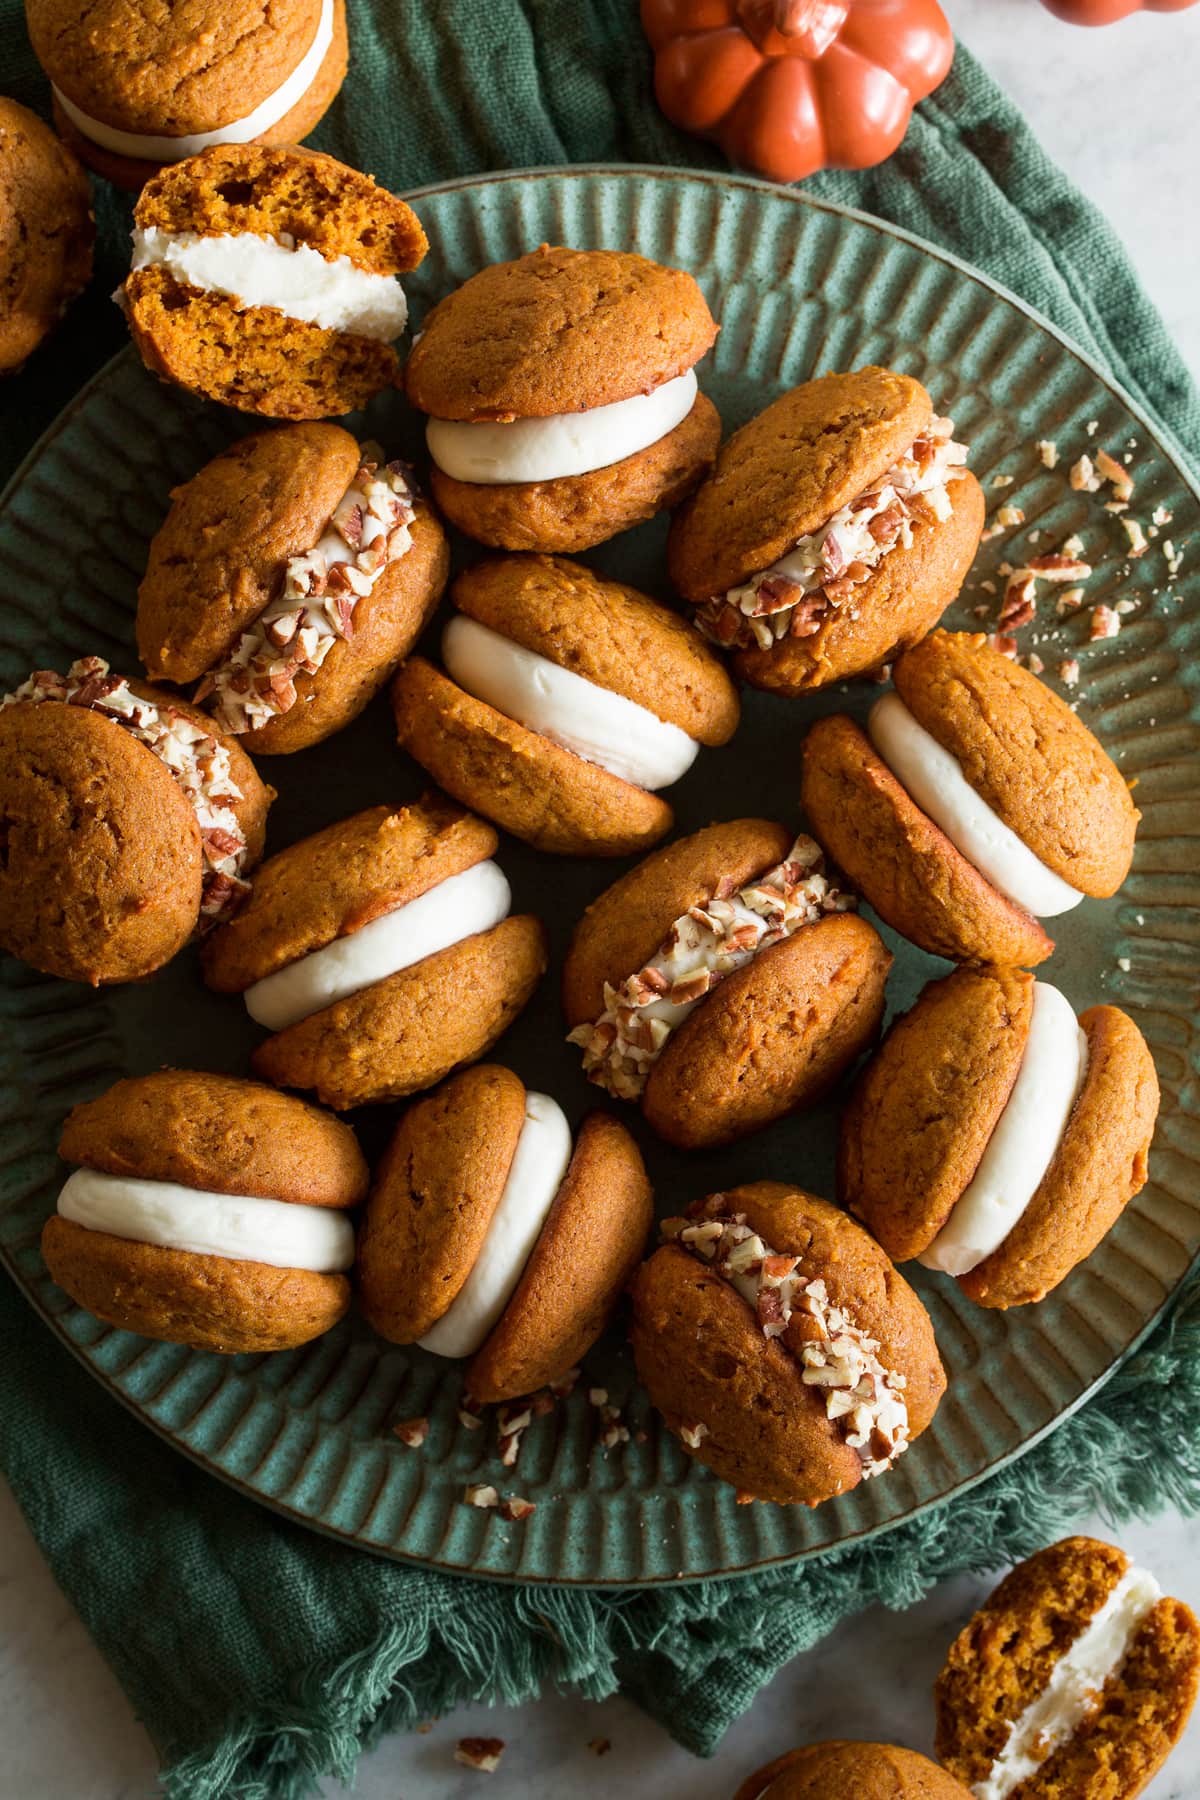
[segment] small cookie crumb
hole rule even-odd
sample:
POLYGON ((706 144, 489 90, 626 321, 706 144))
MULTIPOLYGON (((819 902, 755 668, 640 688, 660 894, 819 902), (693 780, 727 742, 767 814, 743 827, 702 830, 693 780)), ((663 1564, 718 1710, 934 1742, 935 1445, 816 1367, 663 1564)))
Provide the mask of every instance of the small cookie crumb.
POLYGON ((454 1758, 459 1763, 482 1772, 495 1772, 498 1767, 506 1746, 505 1741, 497 1738, 463 1738, 455 1745, 454 1758))
POLYGON ((393 1426, 394 1435, 409 1448, 418 1448, 426 1442, 429 1430, 429 1420, 425 1415, 399 1422, 393 1426))

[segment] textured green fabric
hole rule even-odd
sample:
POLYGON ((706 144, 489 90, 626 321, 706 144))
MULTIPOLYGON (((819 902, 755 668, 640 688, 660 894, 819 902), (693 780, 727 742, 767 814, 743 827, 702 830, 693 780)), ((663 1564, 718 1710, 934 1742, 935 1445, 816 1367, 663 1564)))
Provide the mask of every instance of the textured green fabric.
MULTIPOLYGON (((181 1800, 293 1800, 326 1770, 348 1774, 365 1743, 472 1697, 524 1700, 553 1682, 597 1697, 623 1688, 690 1747, 704 1754, 783 1663, 873 1600, 905 1607, 942 1576, 1028 1553, 1098 1502, 1117 1519, 1169 1502, 1200 1511, 1200 1297, 1194 1290, 1097 1400, 1024 1459, 957 1502, 866 1546, 788 1571, 664 1592, 592 1594, 471 1582, 384 1563, 289 1524, 198 1472, 106 1397, 5 1283, 0 1286, 0 1461, 61 1584, 77 1606, 163 1753, 169 1791, 181 1800)), ((400 189, 492 167, 612 160, 721 166, 715 153, 672 130, 655 110, 634 0, 350 0, 354 64, 345 93, 315 141, 400 189)), ((962 51, 950 79, 914 122, 903 148, 880 171, 826 175, 810 184, 819 195, 872 210, 973 262, 1034 304, 1116 373, 1194 457, 1200 457, 1200 400, 1110 229, 1043 154, 1012 106, 962 51)), ((0 391, 0 472, 8 473, 45 424, 122 340, 121 322, 106 297, 121 275, 127 203, 100 191, 99 281, 51 347, 0 391)), ((0 89, 46 111, 46 89, 27 48, 19 0, 0 0, 0 89)))

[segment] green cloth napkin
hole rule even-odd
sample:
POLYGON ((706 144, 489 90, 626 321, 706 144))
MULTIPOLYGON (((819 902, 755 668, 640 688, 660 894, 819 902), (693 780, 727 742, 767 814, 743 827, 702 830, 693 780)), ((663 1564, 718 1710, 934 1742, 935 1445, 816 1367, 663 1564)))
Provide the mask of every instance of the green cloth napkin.
MULTIPOLYGON (((1097 1503, 1119 1520, 1169 1502, 1200 1511, 1200 1293, 1194 1288, 1097 1399, 1025 1458, 956 1502, 866 1545, 789 1570, 665 1591, 599 1593, 487 1584, 387 1563, 294 1526, 197 1471, 111 1400, 53 1339, 9 1283, 0 1283, 0 1461, 47 1557, 162 1752, 167 1792, 181 1800, 298 1800, 323 1772, 349 1773, 366 1744, 469 1699, 528 1700, 553 1683, 596 1697, 626 1691, 690 1748, 704 1755, 780 1666, 871 1601, 906 1607, 943 1576, 1028 1554, 1097 1503)), ((672 129, 657 111, 633 0, 350 0, 353 56, 345 91, 314 141, 400 190, 473 171, 554 163, 626 161, 722 167, 717 153, 672 129)), ((919 112, 900 151, 878 171, 824 174, 809 185, 816 194, 880 214, 977 265, 1036 306, 1115 373, 1193 459, 1200 459, 1200 398, 1110 228, 1045 156, 1012 105, 961 49, 948 82, 919 112)), ((0 475, 9 473, 39 431, 124 338, 107 296, 124 271, 127 204, 100 185, 98 281, 50 346, 0 392, 0 475)), ((28 48, 19 0, 0 0, 0 89, 46 112, 48 91, 28 48)))

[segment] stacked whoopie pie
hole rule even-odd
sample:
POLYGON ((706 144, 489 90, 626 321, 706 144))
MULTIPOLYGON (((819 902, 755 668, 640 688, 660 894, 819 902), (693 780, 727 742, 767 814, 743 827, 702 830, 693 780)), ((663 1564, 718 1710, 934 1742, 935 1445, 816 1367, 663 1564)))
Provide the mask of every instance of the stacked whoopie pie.
POLYGON ((42 121, 14 100, 0 96, 0 375, 16 371, 54 328, 73 299, 82 291, 91 276, 95 232, 88 178, 76 160, 42 121))
POLYGON ((972 1800, 971 1791, 943 1769, 917 1753, 895 1745, 839 1740, 805 1746, 785 1753, 749 1776, 736 1792, 732 1800, 954 1800, 972 1800))

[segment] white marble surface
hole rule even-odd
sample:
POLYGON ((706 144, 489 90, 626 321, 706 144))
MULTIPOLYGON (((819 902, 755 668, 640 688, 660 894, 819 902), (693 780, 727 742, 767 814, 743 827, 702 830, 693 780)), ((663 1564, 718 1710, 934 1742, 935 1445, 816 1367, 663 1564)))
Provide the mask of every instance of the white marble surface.
MULTIPOLYGON (((930 1743, 929 1685, 948 1643, 988 1584, 966 1580, 947 1584, 907 1615, 867 1614, 782 1672, 707 1764, 691 1759, 634 1708, 620 1700, 598 1705, 558 1696, 516 1713, 473 1708, 436 1724, 428 1734, 388 1740, 361 1762, 356 1792, 365 1800, 519 1800, 564 1793, 723 1800, 756 1764, 805 1739, 834 1735, 889 1738, 928 1750, 930 1743), (486 1779, 453 1763, 453 1742, 463 1735, 500 1735, 509 1745, 499 1773, 486 1779), (601 1758, 587 1746, 606 1737, 613 1748, 601 1758)), ((1104 32, 1064 27, 1031 0, 944 0, 958 32, 1023 106, 1048 149, 1110 216, 1194 369, 1200 371, 1200 238, 1189 182, 1200 158, 1200 9, 1177 18, 1139 17, 1104 32)), ((155 1755, 113 1678, 46 1570, 10 1496, 0 1487, 0 1800, 128 1800, 155 1792, 155 1755)), ((1128 1551, 1155 1569, 1172 1591, 1200 1609, 1200 1532, 1194 1524, 1169 1515, 1120 1534, 1128 1551)), ((1186 1800, 1200 1792, 1200 1715, 1147 1799, 1186 1800)), ((1103 1535, 1102 1520, 1079 1523, 1103 1535)), ((330 1800, 349 1791, 330 1783, 330 1800)))

